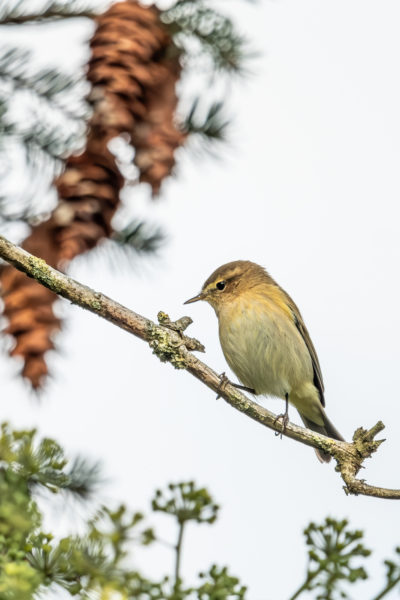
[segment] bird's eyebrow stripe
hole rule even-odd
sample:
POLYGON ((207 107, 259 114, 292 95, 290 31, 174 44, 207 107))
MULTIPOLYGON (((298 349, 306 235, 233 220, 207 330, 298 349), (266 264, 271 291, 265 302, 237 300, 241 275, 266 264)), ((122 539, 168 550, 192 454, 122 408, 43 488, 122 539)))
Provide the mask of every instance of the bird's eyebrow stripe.
POLYGON ((231 275, 233 276, 225 277, 221 276, 217 278, 211 282, 207 285, 207 289, 211 287, 214 287, 218 282, 222 281, 226 283, 227 283, 239 276, 237 275, 231 275))
POLYGON ((217 277, 216 277, 211 281, 206 281, 203 287, 203 290, 210 290, 214 288, 219 281, 223 281, 226 283, 228 283, 241 277, 241 273, 234 270, 233 272, 231 271, 227 276, 222 273, 217 277))

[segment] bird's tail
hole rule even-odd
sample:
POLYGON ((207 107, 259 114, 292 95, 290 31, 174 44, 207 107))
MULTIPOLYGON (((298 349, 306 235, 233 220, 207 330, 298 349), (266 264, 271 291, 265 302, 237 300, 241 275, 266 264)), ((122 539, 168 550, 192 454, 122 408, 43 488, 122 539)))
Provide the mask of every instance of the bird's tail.
MULTIPOLYGON (((321 405, 321 416, 323 420, 324 425, 319 425, 310 420, 309 418, 300 413, 300 416, 305 426, 310 429, 316 432, 340 441, 345 441, 344 439, 334 426, 325 413, 321 405)), ((314 449, 320 462, 324 462, 328 463, 332 457, 329 454, 319 449, 314 449)))

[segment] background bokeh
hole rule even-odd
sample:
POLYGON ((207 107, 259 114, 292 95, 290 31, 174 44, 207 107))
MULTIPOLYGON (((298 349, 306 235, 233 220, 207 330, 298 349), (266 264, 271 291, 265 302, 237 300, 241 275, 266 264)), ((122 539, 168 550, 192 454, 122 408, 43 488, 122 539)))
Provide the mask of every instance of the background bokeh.
MULTIPOLYGON (((382 419, 387 440, 362 474, 370 484, 399 488, 398 456, 400 450, 398 341, 400 334, 399 236, 400 78, 399 2, 387 0, 318 1, 276 0, 257 3, 225 2, 220 6, 234 17, 259 54, 249 62, 250 74, 229 89, 229 108, 233 118, 229 144, 217 151, 219 158, 179 151, 176 178, 166 181, 159 201, 150 201, 147 188, 129 188, 134 212, 160 223, 168 232, 168 241, 158 256, 115 272, 101 256, 77 259, 70 274, 152 319, 161 308, 174 319, 188 313, 195 321, 188 332, 206 344, 205 361, 218 372, 228 370, 219 347, 216 318, 208 305, 181 306, 183 301, 195 294, 213 269, 229 260, 250 259, 264 265, 299 305, 318 352, 326 385, 327 413, 348 440, 357 426, 371 426, 382 419)), ((250 600, 285 599, 301 580, 306 562, 301 531, 310 520, 322 520, 326 515, 349 518, 352 526, 366 530, 366 544, 375 549, 368 562, 373 581, 358 585, 351 598, 362 600, 383 574, 382 560, 400 543, 398 503, 345 495, 333 465, 320 465, 311 449, 286 439, 282 440, 225 404, 192 377, 158 362, 143 343, 92 315, 62 303, 71 318, 60 342, 62 351, 51 358, 53 377, 39 403, 16 377, 18 366, 5 358, 0 363, 3 393, 2 419, 10 419, 15 427, 37 425, 41 433, 57 438, 71 452, 80 452, 102 461, 107 482, 101 498, 123 500, 136 508, 146 508, 154 488, 167 482, 193 478, 209 488, 223 509, 215 527, 194 529, 188 537, 182 575, 188 576, 213 562, 225 562, 249 587, 250 600)), ((40 61, 67 63, 72 69, 86 59, 84 44, 91 30, 85 21, 71 21, 63 25, 43 25, 39 43, 30 38, 40 61)), ((160 565, 172 559, 167 549, 142 550, 135 559, 148 573, 159 573, 160 565)), ((66 529, 80 525, 68 512, 48 515, 49 524, 66 529)), ((274 412, 281 412, 280 402, 272 399, 264 402, 274 412)), ((160 528, 169 528, 160 517, 160 528)))

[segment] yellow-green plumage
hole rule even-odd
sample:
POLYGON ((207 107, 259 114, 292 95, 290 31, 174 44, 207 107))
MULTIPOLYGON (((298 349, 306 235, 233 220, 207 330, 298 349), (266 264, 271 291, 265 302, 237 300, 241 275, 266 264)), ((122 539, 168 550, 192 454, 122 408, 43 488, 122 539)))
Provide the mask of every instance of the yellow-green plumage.
MULTIPOLYGON (((281 289, 262 267, 249 261, 236 261, 219 267, 205 282, 201 294, 192 300, 207 300, 213 307, 219 320, 219 336, 224 355, 230 367, 244 385, 255 390, 257 395, 271 395, 285 399, 288 395, 289 402, 295 406, 307 427, 336 439, 343 439, 326 416, 322 375, 317 355, 298 309, 287 293, 281 289)), ((328 461, 330 456, 322 452, 316 452, 321 460, 328 461)))

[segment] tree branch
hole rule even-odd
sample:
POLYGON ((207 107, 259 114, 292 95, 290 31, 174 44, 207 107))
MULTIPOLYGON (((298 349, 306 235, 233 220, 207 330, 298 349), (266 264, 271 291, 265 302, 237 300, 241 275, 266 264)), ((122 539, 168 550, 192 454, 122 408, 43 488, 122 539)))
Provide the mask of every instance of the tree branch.
MULTIPOLYGON (((192 354, 191 350, 204 351, 204 347, 198 341, 183 334, 191 319, 186 317, 172 323, 165 313, 158 313, 159 325, 132 311, 101 293, 93 290, 51 267, 43 260, 32 255, 0 236, 0 257, 28 275, 55 293, 109 321, 119 327, 147 342, 162 362, 170 362, 176 369, 185 369, 220 396, 233 407, 259 423, 275 431, 281 432, 281 427, 274 414, 250 399, 229 383, 222 385, 220 376, 192 354)), ((291 423, 287 425, 284 435, 303 444, 328 452, 337 461, 337 468, 345 484, 344 489, 347 494, 358 494, 390 499, 400 499, 400 491, 368 485, 363 479, 357 479, 357 475, 365 459, 370 457, 384 440, 374 440, 375 436, 384 429, 383 423, 379 422, 369 430, 358 428, 354 434, 352 443, 337 441, 291 423)))
POLYGON ((38 24, 62 20, 78 18, 83 18, 94 19, 99 13, 93 9, 83 9, 70 12, 64 12, 60 10, 50 8, 42 13, 23 14, 6 16, 0 20, 0 26, 7 25, 18 25, 31 23, 38 24))

